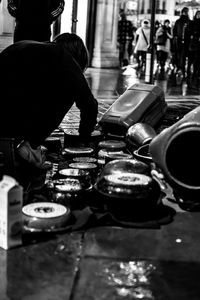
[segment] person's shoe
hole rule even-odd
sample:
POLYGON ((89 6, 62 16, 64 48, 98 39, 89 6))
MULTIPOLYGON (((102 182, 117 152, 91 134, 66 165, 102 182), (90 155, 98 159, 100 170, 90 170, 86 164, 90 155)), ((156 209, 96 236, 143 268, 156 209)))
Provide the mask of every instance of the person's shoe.
POLYGON ((50 163, 47 161, 45 161, 46 157, 45 152, 46 152, 46 148, 41 146, 37 147, 37 149, 33 149, 28 141, 24 141, 17 146, 16 152, 19 156, 21 158, 32 165, 33 166, 40 169, 47 170, 51 167, 51 163, 50 163))

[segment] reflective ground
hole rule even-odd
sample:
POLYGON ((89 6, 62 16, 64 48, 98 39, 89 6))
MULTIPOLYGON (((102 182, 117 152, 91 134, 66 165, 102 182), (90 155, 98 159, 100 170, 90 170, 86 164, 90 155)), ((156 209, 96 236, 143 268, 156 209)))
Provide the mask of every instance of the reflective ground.
MULTIPOLYGON (((141 82, 145 82, 144 76, 138 77, 136 73, 136 69, 131 64, 125 69, 99 69, 89 68, 86 73, 88 80, 93 92, 96 96, 100 98, 105 97, 109 98, 115 97, 120 95, 130 86, 136 83, 141 82)), ((153 84, 160 86, 164 91, 167 97, 172 96, 196 96, 200 95, 200 86, 198 78, 192 81, 188 82, 177 76, 172 70, 168 70, 165 74, 164 79, 158 74, 155 72, 153 84)))
MULTIPOLYGON (((117 69, 107 69, 89 68, 86 73, 89 83, 92 89, 94 94, 99 98, 115 98, 124 92, 127 88, 135 83, 144 82, 144 75, 139 78, 136 71, 134 61, 126 69, 115 68, 117 69)), ((176 76, 170 68, 166 71, 164 78, 160 76, 156 70, 156 62, 155 60, 154 73, 154 80, 153 84, 160 86, 164 91, 166 96, 182 96, 196 96, 200 95, 200 85, 199 78, 196 78, 192 81, 188 82, 176 76)), ((12 37, 9 35, 0 36, 0 52, 12 43, 12 37)))

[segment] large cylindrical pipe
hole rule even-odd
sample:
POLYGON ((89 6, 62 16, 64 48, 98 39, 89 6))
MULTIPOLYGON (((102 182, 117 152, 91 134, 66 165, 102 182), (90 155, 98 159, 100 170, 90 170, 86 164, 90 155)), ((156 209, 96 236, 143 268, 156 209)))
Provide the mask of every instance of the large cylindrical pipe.
POLYGON ((200 126, 200 107, 197 108, 188 113, 180 120, 168 128, 164 130, 151 141, 149 148, 150 153, 156 165, 160 168, 169 184, 177 193, 180 198, 184 200, 200 202, 200 126))

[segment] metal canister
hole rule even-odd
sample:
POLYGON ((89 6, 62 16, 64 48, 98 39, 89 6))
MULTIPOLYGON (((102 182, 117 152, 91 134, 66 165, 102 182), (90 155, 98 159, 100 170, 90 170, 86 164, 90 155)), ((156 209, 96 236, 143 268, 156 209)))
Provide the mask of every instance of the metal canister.
POLYGON ((140 147, 144 145, 149 144, 156 135, 156 133, 153 127, 152 127, 146 123, 136 123, 129 128, 126 135, 127 142, 132 145, 138 147, 140 147))

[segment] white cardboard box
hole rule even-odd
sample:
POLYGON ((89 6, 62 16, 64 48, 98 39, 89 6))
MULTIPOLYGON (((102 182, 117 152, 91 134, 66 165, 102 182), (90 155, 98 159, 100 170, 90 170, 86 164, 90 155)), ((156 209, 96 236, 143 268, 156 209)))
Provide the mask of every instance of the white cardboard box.
POLYGON ((5 175, 0 182, 0 247, 7 250, 8 249, 22 244, 22 211, 23 193, 23 189, 14 178, 5 175))

